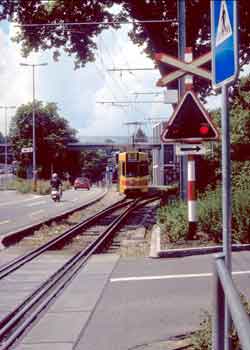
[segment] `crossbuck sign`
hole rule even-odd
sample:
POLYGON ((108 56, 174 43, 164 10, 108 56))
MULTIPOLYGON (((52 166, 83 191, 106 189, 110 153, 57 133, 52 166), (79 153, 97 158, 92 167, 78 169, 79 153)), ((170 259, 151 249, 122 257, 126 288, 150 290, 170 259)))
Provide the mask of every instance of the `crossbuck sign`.
POLYGON ((159 53, 155 54, 155 60, 165 63, 179 69, 166 75, 159 79, 156 85, 160 87, 164 86, 173 81, 180 78, 187 73, 191 73, 199 76, 208 80, 211 80, 212 78, 211 72, 206 69, 199 67, 209 62, 212 58, 212 54, 210 52, 194 60, 190 63, 187 63, 172 56, 164 53, 159 53))

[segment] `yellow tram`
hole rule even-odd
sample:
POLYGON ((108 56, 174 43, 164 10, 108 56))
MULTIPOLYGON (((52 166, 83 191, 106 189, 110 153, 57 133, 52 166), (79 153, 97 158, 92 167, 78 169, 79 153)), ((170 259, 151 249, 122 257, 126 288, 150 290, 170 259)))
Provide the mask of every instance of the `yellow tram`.
POLYGON ((129 151, 127 152, 123 152, 119 154, 119 191, 129 196, 130 195, 138 194, 148 192, 149 178, 149 170, 148 157, 147 153, 143 152, 133 151, 129 151))

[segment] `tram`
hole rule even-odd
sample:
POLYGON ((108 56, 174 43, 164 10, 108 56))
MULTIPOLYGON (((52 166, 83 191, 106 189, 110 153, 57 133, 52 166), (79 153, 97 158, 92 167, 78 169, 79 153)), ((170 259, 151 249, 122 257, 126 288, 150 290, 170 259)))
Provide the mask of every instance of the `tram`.
POLYGON ((148 192, 149 180, 149 169, 148 154, 144 152, 134 151, 124 152, 120 153, 118 158, 119 164, 118 168, 119 176, 119 191, 127 196, 131 196, 148 192))

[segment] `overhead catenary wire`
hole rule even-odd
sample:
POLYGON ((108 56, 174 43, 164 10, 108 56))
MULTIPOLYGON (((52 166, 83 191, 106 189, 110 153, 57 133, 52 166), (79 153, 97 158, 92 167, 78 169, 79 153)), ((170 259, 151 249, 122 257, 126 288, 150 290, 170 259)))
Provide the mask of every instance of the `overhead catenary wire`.
POLYGON ((67 22, 47 23, 32 23, 20 24, 16 24, 15 27, 27 27, 25 28, 34 27, 48 27, 67 26, 71 26, 92 25, 120 25, 135 24, 133 25, 140 24, 152 24, 156 23, 156 24, 172 22, 176 22, 177 25, 177 19, 163 19, 159 20, 153 19, 151 20, 138 20, 118 21, 95 21, 73 22, 67 22))

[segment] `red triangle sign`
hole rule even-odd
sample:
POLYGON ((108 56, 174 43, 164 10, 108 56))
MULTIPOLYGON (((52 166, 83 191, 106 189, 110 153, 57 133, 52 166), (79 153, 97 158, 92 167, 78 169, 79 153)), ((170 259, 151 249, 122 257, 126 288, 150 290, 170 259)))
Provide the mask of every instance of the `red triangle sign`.
POLYGON ((199 101, 195 94, 191 91, 187 91, 181 100, 169 121, 166 127, 163 131, 161 137, 163 143, 186 142, 197 142, 218 140, 219 136, 219 133, 216 127, 213 123, 209 115, 199 101))

